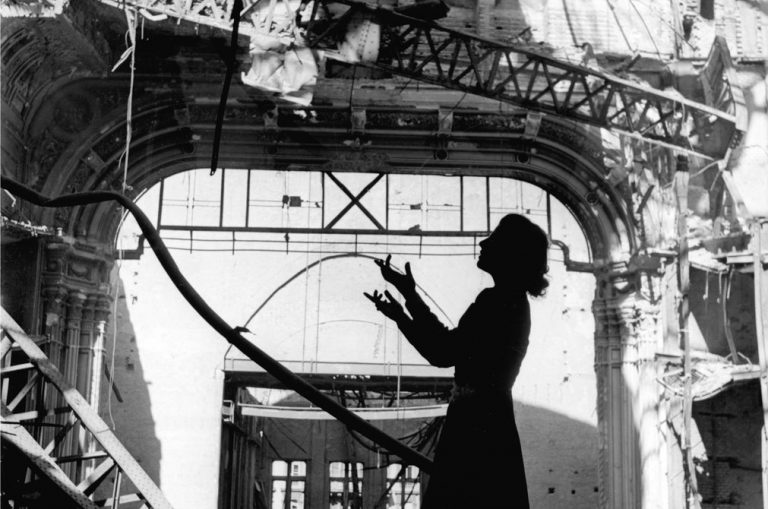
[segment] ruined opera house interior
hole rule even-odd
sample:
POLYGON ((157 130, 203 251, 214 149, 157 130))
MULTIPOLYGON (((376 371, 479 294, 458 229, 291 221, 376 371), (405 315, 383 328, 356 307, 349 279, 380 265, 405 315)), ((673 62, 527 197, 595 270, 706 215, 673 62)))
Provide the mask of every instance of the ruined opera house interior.
POLYGON ((33 509, 119 507, 126 509, 430 509, 430 475, 455 402, 465 396, 452 367, 426 360, 372 290, 396 292, 391 280, 413 273, 416 297, 451 331, 497 280, 478 262, 483 242, 507 214, 522 215, 547 235, 545 295, 530 298, 530 339, 516 380, 501 392, 514 403, 514 424, 498 436, 519 433, 529 505, 504 498, 508 483, 482 449, 470 465, 457 465, 454 489, 477 501, 494 492, 499 508, 584 509, 754 509, 768 507, 768 6, 766 0, 0 0, 2 75, 2 245, 0 507, 33 509))

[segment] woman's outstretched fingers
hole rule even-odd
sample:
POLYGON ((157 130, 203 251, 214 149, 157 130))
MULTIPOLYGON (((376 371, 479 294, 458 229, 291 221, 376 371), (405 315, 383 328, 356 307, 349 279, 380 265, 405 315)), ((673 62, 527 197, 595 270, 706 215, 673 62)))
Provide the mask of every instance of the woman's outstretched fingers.
POLYGON ((374 291, 372 295, 366 292, 363 292, 365 296, 366 297, 371 301, 378 307, 382 302, 382 296, 378 291, 374 291))

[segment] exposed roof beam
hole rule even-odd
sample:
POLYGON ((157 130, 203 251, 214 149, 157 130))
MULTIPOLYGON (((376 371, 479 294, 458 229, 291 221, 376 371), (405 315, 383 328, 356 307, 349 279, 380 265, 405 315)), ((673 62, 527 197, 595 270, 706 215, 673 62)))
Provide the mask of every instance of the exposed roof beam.
MULTIPOLYGON (((449 29, 429 21, 414 19, 382 7, 373 7, 350 0, 317 0, 307 6, 299 27, 305 36, 307 46, 328 51, 327 57, 344 60, 338 49, 350 18, 360 16, 381 27, 381 44, 375 61, 361 63, 397 75, 498 100, 528 109, 576 120, 708 159, 721 159, 741 140, 741 132, 737 125, 737 115, 683 98, 678 94, 666 92, 583 65, 576 65, 518 46, 506 44, 449 29)), ((105 4, 122 8, 126 6, 224 30, 231 30, 232 0, 190 0, 183 2, 168 0, 99 0, 105 4)), ((239 31, 245 35, 266 35, 244 18, 239 31)), ((723 75, 727 89, 732 86, 723 75)), ((256 4, 245 5, 246 11, 256 4)))

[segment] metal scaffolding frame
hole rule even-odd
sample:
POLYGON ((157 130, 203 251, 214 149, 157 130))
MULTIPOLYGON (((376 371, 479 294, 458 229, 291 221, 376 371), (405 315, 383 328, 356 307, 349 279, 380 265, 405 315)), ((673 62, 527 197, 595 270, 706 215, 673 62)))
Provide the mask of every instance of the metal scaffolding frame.
POLYGON ((736 114, 737 101, 732 100, 734 91, 722 69, 718 100, 712 107, 684 99, 681 95, 666 92, 583 65, 576 65, 512 44, 506 44, 445 28, 432 22, 410 18, 386 8, 376 8, 351 0, 315 0, 309 20, 301 24, 307 31, 307 44, 311 47, 330 50, 329 57, 336 58, 334 54, 350 19, 365 19, 380 26, 382 40, 377 60, 368 64, 390 73, 506 102, 528 109, 565 117, 678 150, 716 159, 724 158, 728 148, 738 143, 741 137, 736 114), (729 141, 727 145, 709 148, 710 140, 704 141, 714 129, 729 141), (339 6, 346 6, 347 10, 333 19, 329 13, 339 11, 339 6), (695 135, 699 140, 699 144, 691 144, 695 135), (721 105, 729 109, 723 111, 717 108, 721 105))
POLYGON ((144 502, 142 507, 152 509, 173 509, 157 486, 84 398, 4 309, 0 307, 0 355, 2 359, 11 352, 18 353, 15 364, 2 370, 3 395, 0 424, 2 440, 15 448, 27 458, 29 471, 25 476, 26 482, 14 493, 10 487, 3 487, 7 496, 22 504, 27 488, 32 494, 41 487, 38 482, 41 476, 48 479, 72 502, 83 508, 110 507, 117 508, 123 503, 144 502), (74 455, 54 457, 59 446, 77 426, 91 437, 89 441, 94 447, 74 455), (89 473, 82 482, 77 483, 64 470, 71 470, 65 464, 81 464, 95 460, 102 460, 95 468, 86 469, 89 473), (111 498, 93 501, 93 494, 110 475, 114 474, 111 498), (11 378, 25 377, 25 384, 11 396, 11 378), (122 494, 121 488, 124 478, 128 479, 136 489, 136 493, 122 494), (39 432, 51 424, 58 430, 55 434, 39 432), (21 354, 26 358, 26 362, 18 362, 21 354), (54 407, 45 408, 48 402, 54 407), (16 411, 24 407, 28 410, 16 411))

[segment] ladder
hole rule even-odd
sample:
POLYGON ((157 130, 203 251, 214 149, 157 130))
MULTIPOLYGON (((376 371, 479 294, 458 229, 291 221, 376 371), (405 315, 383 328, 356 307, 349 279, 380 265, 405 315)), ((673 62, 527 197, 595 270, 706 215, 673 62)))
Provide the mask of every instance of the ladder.
MULTIPOLYGON (((26 460, 26 465, 15 483, 4 480, 3 499, 14 502, 13 507, 77 507, 90 509, 100 507, 119 508, 122 504, 151 509, 173 509, 162 492, 83 397, 69 382, 38 346, 20 327, 4 309, 0 307, 0 362, 12 352, 14 364, 2 369, 2 401, 0 405, 0 435, 5 453, 26 460), (88 435, 93 446, 78 455, 53 456, 68 434, 72 433, 78 423, 81 433, 88 435), (98 462, 82 480, 74 479, 64 471, 77 471, 70 466, 85 462, 98 462), (94 501, 95 492, 112 473, 111 496, 94 501), (45 409, 45 402, 56 402, 50 407, 45 409), (33 431, 49 429, 47 433, 33 431), (129 481, 135 490, 130 490, 129 481)), ((100 492, 109 492, 106 487, 100 492)))

